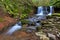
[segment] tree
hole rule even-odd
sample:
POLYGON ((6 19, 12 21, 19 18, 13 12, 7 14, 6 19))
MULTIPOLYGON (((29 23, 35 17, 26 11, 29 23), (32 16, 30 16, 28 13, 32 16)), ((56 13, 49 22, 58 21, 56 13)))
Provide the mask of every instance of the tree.
POLYGON ((50 5, 54 6, 55 7, 60 7, 60 0, 50 0, 50 5))

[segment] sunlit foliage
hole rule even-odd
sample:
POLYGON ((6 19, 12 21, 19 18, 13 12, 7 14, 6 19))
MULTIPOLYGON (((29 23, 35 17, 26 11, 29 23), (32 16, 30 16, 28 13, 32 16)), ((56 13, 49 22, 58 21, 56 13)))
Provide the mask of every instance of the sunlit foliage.
POLYGON ((0 0, 0 5, 4 10, 10 14, 14 15, 14 17, 19 16, 21 12, 21 14, 24 18, 26 13, 27 16, 28 11, 29 13, 31 8, 32 10, 32 7, 29 2, 28 0, 24 1, 26 0, 0 0))
POLYGON ((38 6, 49 6, 50 0, 32 0, 33 5, 38 6))
POLYGON ((31 11, 34 7, 43 6, 48 6, 52 5, 58 7, 60 7, 60 0, 0 0, 0 5, 4 10, 5 11, 12 15, 14 15, 14 17, 16 17, 20 16, 20 18, 23 18, 27 16, 31 11))

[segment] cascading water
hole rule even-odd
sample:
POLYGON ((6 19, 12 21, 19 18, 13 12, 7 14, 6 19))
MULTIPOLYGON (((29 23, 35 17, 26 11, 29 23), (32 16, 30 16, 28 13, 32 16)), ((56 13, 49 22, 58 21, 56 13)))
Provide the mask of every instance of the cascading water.
MULTIPOLYGON (((44 6, 40 6, 39 8, 38 6, 38 10, 36 16, 35 16, 31 18, 29 18, 31 24, 33 21, 35 23, 35 27, 33 27, 33 28, 41 26, 40 24, 42 23, 38 22, 37 21, 43 20, 41 19, 45 20, 46 18, 46 16, 51 16, 53 12, 53 6, 51 6, 49 7, 50 11, 49 13, 47 9, 48 9, 48 8, 44 6)), ((32 28, 32 27, 31 26, 31 28, 32 28)))
POLYGON ((38 7, 37 16, 43 15, 43 7, 41 6, 42 7, 38 7))
MULTIPOLYGON (((37 8, 39 9, 38 10, 36 16, 32 17, 33 18, 29 18, 27 19, 31 22, 29 22, 30 24, 34 22, 35 24, 35 26, 33 27, 31 26, 27 28, 36 29, 36 27, 40 26, 41 23, 36 21, 40 21, 42 19, 46 19, 46 16, 50 15, 48 16, 52 15, 53 11, 53 6, 50 6, 50 12, 48 12, 47 7, 41 6, 37 8)), ((6 34, 12 35, 10 34, 12 34, 16 31, 22 28, 21 22, 16 23, 13 27, 12 25, 12 29, 11 27, 6 34)))
POLYGON ((42 7, 38 7, 38 10, 36 16, 39 16, 40 18, 41 19, 47 16, 48 16, 52 15, 53 11, 53 6, 50 6, 50 12, 48 12, 47 7, 40 6, 42 7))
POLYGON ((50 6, 50 13, 47 15, 52 15, 53 11, 53 6, 50 6))
POLYGON ((22 28, 21 22, 16 23, 13 27, 12 25, 12 29, 11 27, 6 34, 9 34, 10 35, 16 31, 22 28))

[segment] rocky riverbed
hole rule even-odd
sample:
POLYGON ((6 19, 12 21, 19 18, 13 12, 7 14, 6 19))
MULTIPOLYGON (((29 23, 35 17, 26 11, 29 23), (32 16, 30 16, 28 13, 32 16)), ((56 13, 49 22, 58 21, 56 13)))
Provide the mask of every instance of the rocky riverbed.
POLYGON ((42 25, 40 32, 38 32, 35 34, 39 36, 40 34, 40 39, 45 40, 60 40, 60 24, 59 26, 60 22, 60 17, 56 16, 50 16, 49 18, 48 16, 46 20, 41 21, 42 25), (42 37, 42 38, 41 39, 41 37, 42 37))
MULTIPOLYGON (((4 34, 8 31, 6 31, 1 34, 0 35, 0 40, 60 40, 60 17, 56 16, 50 16, 49 18, 48 16, 46 20, 43 20, 41 21, 42 25, 41 23, 42 27, 39 28, 39 31, 34 30, 31 32, 27 32, 28 29, 24 30, 25 29, 19 30, 15 32, 11 35, 6 35, 4 34)), ((26 25, 28 24, 24 25, 24 26, 28 26, 26 25)))

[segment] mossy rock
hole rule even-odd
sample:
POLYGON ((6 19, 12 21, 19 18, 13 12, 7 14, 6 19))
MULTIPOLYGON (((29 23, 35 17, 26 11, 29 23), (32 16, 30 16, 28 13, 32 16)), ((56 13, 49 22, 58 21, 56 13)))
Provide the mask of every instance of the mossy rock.
POLYGON ((30 21, 24 19, 20 21, 23 23, 21 24, 28 24, 29 22, 30 21))

